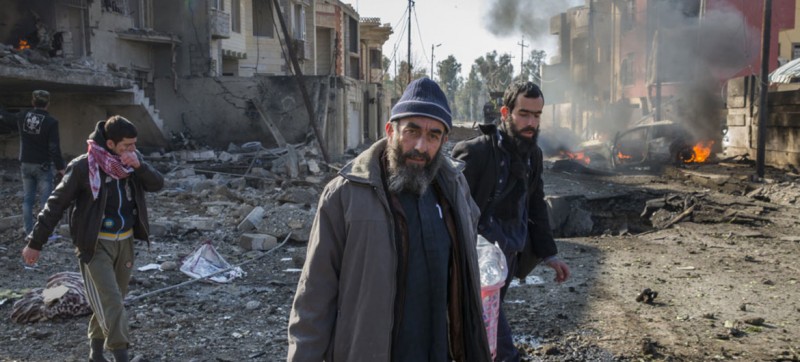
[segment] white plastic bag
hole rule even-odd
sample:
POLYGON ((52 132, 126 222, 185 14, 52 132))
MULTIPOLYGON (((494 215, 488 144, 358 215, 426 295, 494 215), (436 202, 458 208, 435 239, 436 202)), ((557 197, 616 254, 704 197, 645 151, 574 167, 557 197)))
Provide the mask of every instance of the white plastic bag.
POLYGON ((477 250, 481 282, 481 286, 491 286, 496 285, 505 281, 508 274, 508 269, 506 259, 500 247, 495 243, 491 243, 481 235, 478 235, 477 250))
POLYGON ((216 250, 213 246, 210 241, 206 241, 195 249, 192 253, 184 259, 180 268, 181 272, 195 278, 201 278, 216 273, 220 273, 207 279, 220 283, 227 283, 236 278, 243 277, 246 273, 239 267, 233 268, 216 250), (227 269, 231 270, 224 272, 219 272, 227 269))

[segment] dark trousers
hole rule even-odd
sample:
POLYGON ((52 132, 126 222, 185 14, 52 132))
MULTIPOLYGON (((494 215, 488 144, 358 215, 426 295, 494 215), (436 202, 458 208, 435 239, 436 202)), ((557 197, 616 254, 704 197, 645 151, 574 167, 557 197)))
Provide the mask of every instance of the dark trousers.
POLYGON ((505 253, 508 266, 508 274, 505 283, 500 292, 500 310, 497 329, 497 348, 495 361, 500 362, 516 362, 520 360, 519 352, 514 345, 512 331, 507 319, 503 304, 507 292, 516 270, 517 252, 505 253))

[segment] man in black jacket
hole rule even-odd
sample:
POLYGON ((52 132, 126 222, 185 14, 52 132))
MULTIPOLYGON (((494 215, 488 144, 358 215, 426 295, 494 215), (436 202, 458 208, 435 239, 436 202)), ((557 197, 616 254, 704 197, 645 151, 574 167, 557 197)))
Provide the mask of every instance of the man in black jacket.
POLYGON ((39 259, 40 253, 50 234, 57 225, 65 210, 69 210, 70 235, 77 249, 80 268, 93 314, 89 321, 88 332, 91 347, 89 361, 107 361, 103 355, 104 347, 112 351, 116 361, 128 361, 129 329, 123 301, 127 291, 134 260, 133 239, 149 240, 148 216, 144 193, 158 191, 163 187, 163 176, 154 168, 142 160, 136 151, 137 131, 134 125, 121 116, 113 116, 109 120, 99 122, 87 141, 89 145, 87 153, 76 158, 68 165, 63 179, 56 188, 39 214, 32 233, 26 238, 27 245, 22 252, 24 263, 33 264, 39 259))
POLYGON ((44 206, 53 188, 53 165, 60 175, 64 174, 65 163, 61 155, 59 134, 58 121, 47 112, 51 95, 46 90, 37 90, 32 93, 32 109, 15 114, 0 110, 0 119, 8 126, 12 123, 16 124, 20 134, 20 166, 24 192, 23 203, 23 214, 24 230, 26 235, 30 233, 33 227, 34 211, 33 207, 38 192, 40 208, 44 206))
MULTIPOLYGON (((486 124, 480 126, 483 135, 457 144, 453 150, 453 157, 466 162, 464 174, 470 187, 471 194, 481 211, 478 232, 492 242, 497 242, 507 258, 509 274, 501 291, 501 302, 505 297, 508 286, 513 277, 525 278, 539 261, 556 271, 556 281, 560 283, 569 278, 569 267, 557 257, 557 250, 550 226, 544 195, 542 178, 543 162, 542 152, 537 143, 540 119, 544 104, 544 98, 538 86, 530 82, 513 84, 504 94, 500 125, 486 124)), ((519 355, 513 344, 511 330, 501 304, 497 335, 497 361, 519 361, 519 355)))

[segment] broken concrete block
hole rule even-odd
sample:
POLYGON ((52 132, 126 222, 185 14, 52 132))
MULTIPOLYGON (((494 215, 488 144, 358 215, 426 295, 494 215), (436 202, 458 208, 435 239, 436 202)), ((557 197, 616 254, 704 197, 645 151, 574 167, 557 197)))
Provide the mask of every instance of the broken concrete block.
POLYGON ((243 177, 238 177, 240 178, 236 178, 232 179, 228 182, 229 186, 233 189, 240 190, 244 189, 246 186, 246 179, 243 177))
POLYGON ((22 215, 14 215, 16 216, 12 216, 1 218, 0 219, 0 231, 4 231, 12 228, 21 226, 23 222, 22 219, 22 215))
POLYGON ((216 189, 217 185, 213 180, 204 179, 196 183, 192 186, 192 191, 195 193, 200 193, 203 191, 216 189))
POLYGON ((308 169, 310 173, 315 175, 320 174, 321 170, 318 164, 315 160, 311 159, 307 161, 308 169))
POLYGON ((233 213, 233 216, 237 218, 242 218, 246 216, 251 212, 252 212, 254 208, 252 205, 246 204, 241 204, 237 210, 233 213))
POLYGON ((307 182, 316 185, 322 185, 324 181, 321 177, 317 176, 307 176, 303 179, 307 182))
POLYGON ((26 59, 15 54, 12 54, 12 58, 20 64, 25 65, 30 65, 30 62, 26 59))
POLYGON ((299 175, 299 167, 300 161, 299 156, 296 150, 292 147, 287 147, 287 154, 282 156, 273 162, 271 172, 278 174, 284 174, 288 176, 293 179, 297 178, 299 175))
POLYGON ((250 170, 250 174, 254 176, 263 177, 270 177, 270 172, 265 169, 261 167, 254 167, 250 170))
POLYGON ((149 224, 149 236, 161 237, 167 235, 170 231, 173 226, 166 222, 150 221, 149 224))
POLYGON ((196 174, 194 170, 194 169, 189 168, 185 168, 183 169, 179 169, 174 171, 170 174, 172 178, 184 178, 197 175, 196 174))
POLYGON ((181 223, 188 229, 195 228, 199 230, 206 231, 216 230, 216 218, 208 217, 193 216, 182 220, 181 223))
POLYGON ((211 161, 216 160, 216 155, 213 150, 197 151, 181 150, 179 155, 182 160, 189 161, 211 161))
POLYGON ((178 267, 177 263, 173 261, 166 261, 162 263, 161 264, 159 268, 161 271, 165 271, 176 270, 178 267))
POLYGON ((222 162, 234 162, 238 160, 239 156, 224 151, 218 156, 218 160, 222 162))
POLYGON ((263 223, 263 219, 265 211, 262 207, 258 206, 253 209, 242 221, 237 227, 237 230, 242 231, 247 231, 256 229, 263 223))
POLYGON ((262 251, 269 250, 277 246, 277 238, 271 235, 265 234, 256 234, 246 233, 242 234, 239 240, 239 244, 243 249, 248 250, 258 250, 262 251))
POLYGON ((309 205, 314 203, 318 201, 319 197, 317 194, 305 188, 293 188, 283 192, 283 193, 278 196, 278 201, 286 203, 291 203, 303 205, 309 205))

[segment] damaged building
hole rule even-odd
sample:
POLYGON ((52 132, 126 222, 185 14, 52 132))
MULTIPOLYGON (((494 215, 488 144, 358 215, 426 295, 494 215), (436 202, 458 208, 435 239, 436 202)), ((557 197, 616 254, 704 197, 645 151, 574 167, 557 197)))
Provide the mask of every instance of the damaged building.
MULTIPOLYGON (((44 88, 53 94, 49 111, 59 119, 63 153, 72 157, 85 151, 85 137, 96 122, 118 113, 134 121, 140 129, 139 143, 143 149, 163 150, 191 144, 218 148, 257 140, 265 147, 280 146, 279 138, 289 144, 307 143, 311 139, 312 113, 327 152, 334 156, 380 136, 381 117, 388 114, 389 101, 381 89, 382 46, 392 32, 390 27, 374 18, 361 18, 352 6, 335 0, 201 0, 158 2, 151 0, 107 0, 1 1, 0 27, 0 105, 13 112, 30 106, 30 91, 44 88)), ((0 158, 16 158, 19 137, 13 133, 0 135, 0 158)))
MULTIPOLYGON (((711 147, 715 153, 725 152, 724 146, 738 145, 728 150, 728 154, 756 154, 754 149, 744 149, 743 144, 754 146, 755 128, 750 126, 746 133, 741 127, 746 124, 743 114, 743 80, 732 86, 726 85, 729 80, 754 75, 760 70, 761 36, 764 3, 760 1, 700 0, 590 0, 551 18, 550 33, 558 37, 558 51, 543 69, 543 79, 559 79, 547 85, 548 103, 543 122, 544 127, 569 129, 582 139, 614 142, 619 133, 644 124, 675 124, 688 139, 684 142, 689 146, 702 143, 711 147), (732 89, 739 93, 727 94, 732 89)), ((778 35, 795 28, 796 0, 777 0, 772 2, 771 39, 768 63, 770 72, 779 66, 779 54, 785 54, 795 43, 786 43, 787 37, 778 35)), ((777 154, 796 153, 796 143, 783 139, 770 144, 775 157, 768 157, 768 163, 778 166, 789 164, 800 165, 795 154, 794 159, 777 154)), ((611 161, 626 161, 620 157, 631 156, 614 153, 611 161)), ((782 130, 772 129, 770 133, 785 134, 787 125, 782 130)), ((775 112, 786 108, 774 107, 775 112)))

